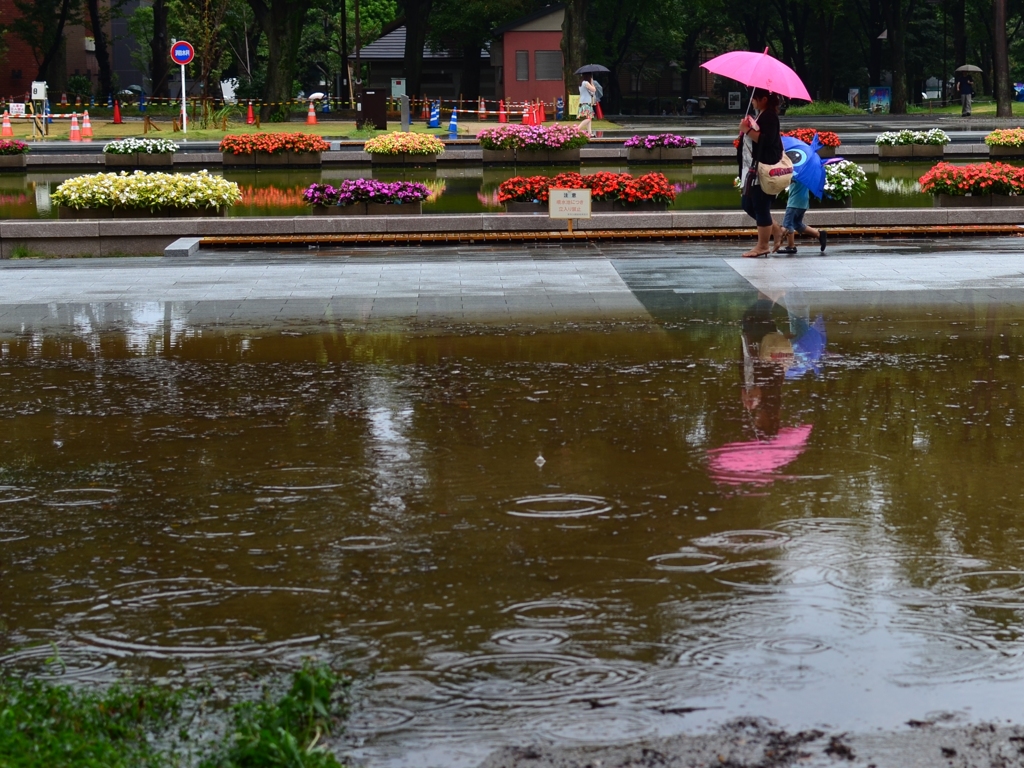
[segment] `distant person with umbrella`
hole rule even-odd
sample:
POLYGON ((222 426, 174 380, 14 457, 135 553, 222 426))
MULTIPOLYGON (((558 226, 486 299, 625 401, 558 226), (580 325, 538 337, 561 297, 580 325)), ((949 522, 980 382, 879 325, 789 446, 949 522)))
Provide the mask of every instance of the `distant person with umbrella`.
POLYGON ((579 129, 592 136, 592 120, 594 116, 593 102, 596 92, 596 88, 592 81, 593 75, 583 75, 579 89, 580 101, 579 99, 578 117, 580 121, 579 129))
POLYGON ((783 148, 778 112, 779 96, 761 88, 755 88, 751 100, 756 112, 754 117, 747 115, 741 120, 740 127, 742 138, 740 145, 740 157, 741 203, 743 210, 755 220, 758 233, 757 245, 741 255, 747 258, 756 258, 770 254, 770 239, 774 237, 776 243, 780 242, 781 231, 771 215, 771 203, 774 196, 768 194, 761 188, 757 171, 758 164, 774 165, 782 160, 783 148))
POLYGON ((962 109, 961 116, 966 117, 971 116, 972 112, 972 98, 974 92, 972 74, 974 72, 981 72, 980 68, 973 65, 964 65, 956 69, 958 76, 956 87, 961 100, 961 105, 962 109))

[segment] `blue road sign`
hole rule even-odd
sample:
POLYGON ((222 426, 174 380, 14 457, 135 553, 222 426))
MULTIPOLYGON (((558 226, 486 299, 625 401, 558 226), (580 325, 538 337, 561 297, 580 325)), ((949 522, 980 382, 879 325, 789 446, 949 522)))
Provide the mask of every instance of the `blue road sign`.
POLYGON ((172 46, 170 54, 172 61, 180 65, 188 65, 193 59, 195 54, 193 46, 186 41, 178 41, 172 46))

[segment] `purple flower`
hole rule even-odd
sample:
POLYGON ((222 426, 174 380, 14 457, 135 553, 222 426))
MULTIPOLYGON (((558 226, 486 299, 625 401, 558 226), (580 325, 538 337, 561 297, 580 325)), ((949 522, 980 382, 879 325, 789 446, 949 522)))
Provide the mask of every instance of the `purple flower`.
POLYGON ((659 135, 633 136, 624 143, 625 148, 642 148, 647 150, 651 150, 662 147, 673 148, 686 148, 696 146, 697 143, 695 139, 674 134, 661 134, 659 135))

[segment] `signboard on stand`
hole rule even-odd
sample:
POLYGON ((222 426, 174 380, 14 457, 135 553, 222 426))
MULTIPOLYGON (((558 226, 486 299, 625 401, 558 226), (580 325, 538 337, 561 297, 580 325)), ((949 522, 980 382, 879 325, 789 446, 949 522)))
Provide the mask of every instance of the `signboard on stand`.
POLYGON ((24 102, 9 102, 8 105, 9 112, 11 116, 15 116, 24 117, 26 113, 26 106, 24 102))
POLYGON ((187 133, 186 79, 185 66, 190 63, 194 58, 195 52, 193 46, 187 41, 179 40, 174 43, 171 48, 170 55, 172 60, 181 66, 181 107, 182 129, 184 133, 187 133))
POLYGON ((407 95, 406 92, 406 80, 403 78, 391 78, 391 94, 392 98, 396 98, 407 95))
POLYGON ((587 219, 591 218, 591 189, 571 189, 549 188, 549 217, 553 219, 567 219, 570 233, 572 232, 572 220, 582 218, 587 219))

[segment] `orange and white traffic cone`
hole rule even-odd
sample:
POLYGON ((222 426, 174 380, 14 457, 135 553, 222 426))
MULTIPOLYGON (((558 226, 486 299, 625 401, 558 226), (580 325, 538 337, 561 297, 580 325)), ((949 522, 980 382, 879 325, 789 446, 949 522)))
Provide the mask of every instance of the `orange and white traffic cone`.
POLYGON ((538 106, 539 118, 539 124, 543 124, 546 120, 546 104, 541 100, 538 106))
POLYGON ((523 125, 531 125, 529 105, 524 103, 522 111, 522 119, 521 121, 523 125))
POLYGON ((14 134, 8 111, 5 110, 3 114, 2 130, 0 133, 3 137, 13 137, 14 134))
POLYGON ((478 119, 482 121, 486 120, 488 113, 485 101, 483 97, 481 96, 478 101, 478 119))
POLYGON ((253 102, 249 101, 247 110, 246 123, 247 125, 251 125, 255 123, 255 118, 252 103, 253 102))
POLYGON ((306 124, 309 125, 317 125, 317 120, 313 103, 314 102, 310 101, 307 115, 306 124))
POLYGON ((74 113, 72 117, 69 140, 73 142, 79 142, 82 140, 78 120, 77 113, 74 113))
POLYGON ((83 118, 81 128, 81 136, 83 140, 90 140, 93 136, 89 114, 87 110, 83 114, 83 118))
POLYGON ((506 123, 508 119, 504 101, 499 99, 498 112, 498 123, 506 123))

